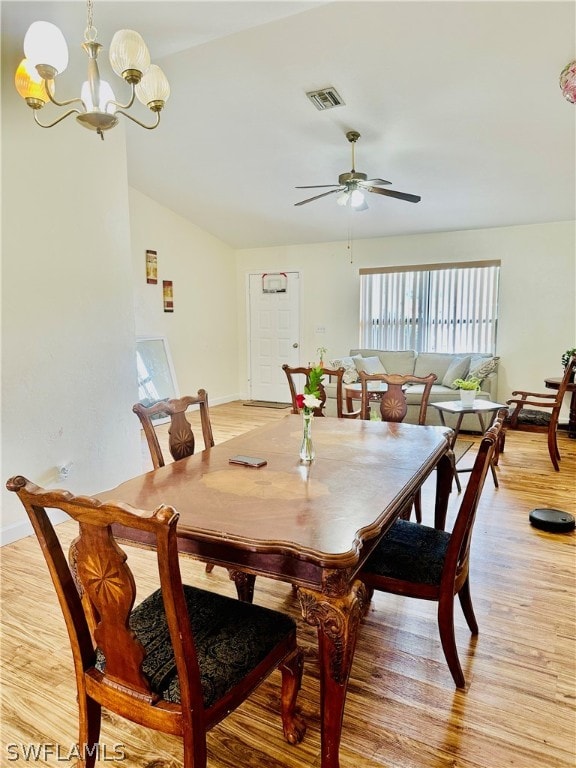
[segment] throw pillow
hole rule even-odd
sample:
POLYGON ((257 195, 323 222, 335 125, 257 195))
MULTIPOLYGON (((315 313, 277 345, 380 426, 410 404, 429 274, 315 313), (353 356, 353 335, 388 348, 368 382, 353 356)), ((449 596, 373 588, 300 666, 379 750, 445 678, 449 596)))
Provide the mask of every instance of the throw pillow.
POLYGON ((457 389, 453 382, 457 379, 462 379, 466 377, 470 366, 471 358, 469 355, 464 357, 455 357, 448 369, 441 382, 443 386, 453 389, 457 389))
POLYGON ((348 384, 355 383, 358 379, 358 371, 351 356, 335 359, 328 361, 329 368, 336 369, 342 367, 346 368, 343 377, 343 383, 348 384))
POLYGON ((354 359, 358 372, 364 372, 370 375, 375 374, 387 373, 387 372, 379 357, 375 356, 369 357, 355 356, 354 359))
POLYGON ((500 357, 495 356, 493 357, 474 357, 471 359, 470 366, 467 378, 478 378, 481 382, 490 374, 497 370, 500 357))

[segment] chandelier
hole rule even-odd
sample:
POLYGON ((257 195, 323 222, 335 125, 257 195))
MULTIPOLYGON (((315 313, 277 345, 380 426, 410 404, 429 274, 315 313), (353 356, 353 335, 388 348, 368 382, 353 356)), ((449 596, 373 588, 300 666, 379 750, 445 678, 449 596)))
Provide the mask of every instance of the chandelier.
POLYGON ((82 85, 80 97, 62 101, 56 100, 56 79, 68 66, 68 48, 61 30, 50 22, 36 21, 29 28, 24 39, 24 49, 25 57, 17 68, 15 79, 16 89, 33 111, 35 121, 40 127, 51 128, 73 114, 81 125, 97 132, 103 140, 103 133, 118 124, 118 115, 122 115, 150 131, 159 125, 161 112, 170 94, 169 83, 159 66, 150 63, 150 54, 141 36, 133 30, 120 30, 115 33, 110 45, 109 57, 113 71, 130 85, 131 95, 127 103, 117 102, 109 82, 101 80, 97 60, 102 45, 96 41, 97 31, 93 24, 93 0, 87 0, 87 26, 82 47, 88 56, 88 78, 82 85), (37 115, 48 101, 59 107, 75 106, 48 124, 40 122, 37 115), (156 121, 150 125, 145 124, 126 111, 134 105, 135 97, 156 115, 156 121))

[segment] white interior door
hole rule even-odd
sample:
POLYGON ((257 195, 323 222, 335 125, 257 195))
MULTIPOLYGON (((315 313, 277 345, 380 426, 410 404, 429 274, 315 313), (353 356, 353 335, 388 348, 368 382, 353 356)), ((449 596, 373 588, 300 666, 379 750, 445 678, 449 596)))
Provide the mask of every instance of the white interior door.
POLYGON ((277 402, 290 402, 290 397, 286 377, 282 369, 282 364, 298 365, 300 361, 300 343, 299 320, 300 289, 299 272, 277 273, 278 279, 269 273, 264 281, 262 274, 249 274, 249 361, 250 399, 277 402))

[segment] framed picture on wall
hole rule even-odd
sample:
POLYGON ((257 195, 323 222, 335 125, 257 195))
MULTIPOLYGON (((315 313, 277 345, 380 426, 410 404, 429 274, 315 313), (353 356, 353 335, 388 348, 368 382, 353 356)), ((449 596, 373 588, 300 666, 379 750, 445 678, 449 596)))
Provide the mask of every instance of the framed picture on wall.
POLYGON ((146 250, 146 280, 147 284, 157 284, 158 280, 157 259, 157 252, 153 250, 146 250))
POLYGON ((163 280, 163 298, 164 312, 174 312, 173 293, 173 281, 163 280))

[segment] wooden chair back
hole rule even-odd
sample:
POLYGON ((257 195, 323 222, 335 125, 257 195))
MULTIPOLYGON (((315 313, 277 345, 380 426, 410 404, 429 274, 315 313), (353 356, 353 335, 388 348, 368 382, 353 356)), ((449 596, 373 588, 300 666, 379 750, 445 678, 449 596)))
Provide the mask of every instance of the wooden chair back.
MULTIPOLYGON (((297 367, 291 367, 285 364, 282 367, 286 375, 288 382, 292 404, 292 413, 299 414, 300 412, 297 401, 296 396, 303 393, 303 385, 302 392, 297 393, 297 382, 299 381, 306 385, 309 383, 309 379, 312 368, 303 366, 297 367)), ((348 416, 355 418, 358 414, 345 414, 343 410, 343 377, 345 372, 345 368, 332 369, 324 367, 322 369, 324 376, 336 379, 336 399, 337 417, 342 418, 348 416)), ((314 416, 318 416, 323 417, 327 398, 323 380, 320 384, 319 389, 319 398, 322 404, 313 410, 314 416)))
POLYGON ((200 389, 196 397, 187 396, 177 399, 170 399, 147 406, 140 403, 135 404, 132 409, 139 418, 146 437, 152 460, 155 469, 164 466, 165 462, 160 445, 154 422, 154 417, 170 416, 170 424, 168 432, 168 441, 170 453, 175 461, 194 454, 196 442, 192 427, 186 416, 187 409, 193 406, 199 407, 202 432, 205 448, 214 447, 214 442, 210 420, 207 391, 200 389))
POLYGON ((43 552, 57 594, 70 639, 77 686, 79 714, 79 744, 89 747, 81 768, 92 768, 96 759, 102 707, 146 727, 182 737, 184 745, 184 768, 206 768, 206 731, 239 705, 265 676, 278 666, 283 667, 282 716, 287 739, 295 743, 302 738, 305 728, 294 709, 302 670, 302 653, 296 644, 295 624, 288 616, 182 584, 176 534, 178 515, 172 507, 163 505, 151 513, 122 504, 107 503, 59 490, 47 491, 18 475, 7 482, 8 489, 17 493, 27 512, 43 552), (141 536, 156 552, 160 589, 140 602, 133 611, 137 596, 136 578, 116 537, 123 534, 131 540, 141 536), (238 673, 234 668, 235 644, 245 644, 244 626, 272 634, 272 627, 282 627, 275 638, 267 641, 266 658, 258 647, 253 660, 243 648, 240 653, 247 666, 238 673), (70 547, 68 564, 60 541, 46 510, 58 508, 79 524, 79 534, 70 547), (202 661, 202 678, 197 649, 206 644, 204 636, 230 640, 230 670, 224 669, 228 657, 224 645, 219 649, 221 676, 217 680, 212 671, 213 660, 202 661), (224 634, 217 633, 228 622, 229 626, 224 634), (222 675, 231 675, 222 682, 222 675))
POLYGON ((432 386, 437 379, 436 375, 432 373, 425 377, 420 377, 412 375, 390 374, 368 374, 360 371, 359 378, 362 387, 361 398, 360 419, 370 419, 370 400, 369 385, 372 381, 387 384, 387 390, 381 395, 379 408, 382 421, 391 422, 402 422, 406 416, 408 408, 405 389, 407 384, 416 384, 423 385, 423 389, 420 404, 418 424, 424 425, 426 421, 427 407, 432 386))
POLYGON ((451 591, 452 596, 457 590, 453 587, 463 575, 468 573, 468 565, 472 533, 478 505, 484 486, 486 477, 498 447, 500 436, 507 413, 506 409, 502 408, 498 412, 491 426, 485 433, 480 444, 468 482, 454 523, 446 556, 440 590, 451 591))

